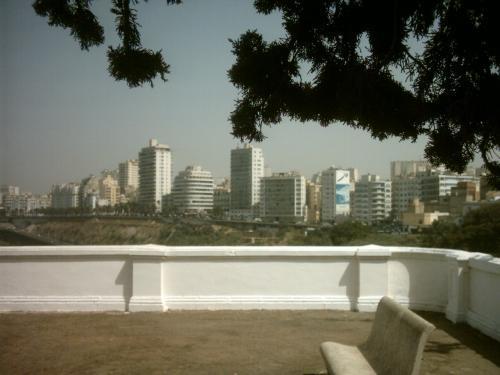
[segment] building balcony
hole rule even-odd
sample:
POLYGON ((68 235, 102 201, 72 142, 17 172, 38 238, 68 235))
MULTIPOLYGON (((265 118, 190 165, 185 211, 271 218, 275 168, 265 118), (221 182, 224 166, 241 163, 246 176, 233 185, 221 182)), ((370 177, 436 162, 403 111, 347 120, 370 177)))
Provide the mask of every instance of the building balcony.
POLYGON ((0 311, 0 336, 4 344, 0 364, 0 372, 26 373, 90 372, 288 374, 320 373, 324 369, 318 350, 320 341, 331 340, 352 344, 361 343, 368 334, 376 305, 382 296, 387 295, 415 310, 437 326, 426 347, 421 373, 464 373, 498 373, 500 360, 496 354, 500 349, 500 259, 483 254, 452 250, 372 246, 354 247, 198 247, 132 246, 115 246, 0 247, 0 311), (88 314, 16 314, 11 311, 49 312, 76 311, 88 314), (144 313, 152 311, 168 312, 164 314, 144 313), (15 366, 6 368, 6 361, 15 366))

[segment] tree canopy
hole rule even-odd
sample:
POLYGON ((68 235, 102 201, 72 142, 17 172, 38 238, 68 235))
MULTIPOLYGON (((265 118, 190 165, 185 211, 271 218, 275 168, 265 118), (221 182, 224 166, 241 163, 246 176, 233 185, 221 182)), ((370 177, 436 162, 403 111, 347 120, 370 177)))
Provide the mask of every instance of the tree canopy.
MULTIPOLYGON (((255 30, 249 30, 231 43, 236 60, 228 72, 230 80, 241 91, 230 117, 233 127, 232 134, 241 140, 262 141, 264 137, 263 125, 278 124, 284 116, 300 121, 315 121, 325 126, 338 122, 366 130, 380 140, 391 136, 413 140, 422 134, 429 138, 424 154, 434 164, 443 164, 451 170, 462 172, 479 151, 496 187, 500 186, 500 165, 498 158, 500 143, 500 107, 498 97, 500 90, 500 44, 497 39, 500 34, 499 11, 496 0, 306 0, 255 0, 254 5, 258 12, 266 14, 279 10, 286 36, 274 41, 267 41, 255 30), (301 77, 301 68, 310 67, 308 77, 301 77), (411 46, 416 44, 422 47, 420 52, 411 46)), ((164 80, 169 68, 161 54, 142 47, 134 7, 141 0, 112 0, 112 11, 116 16, 116 29, 123 42, 119 47, 108 47, 109 72, 116 80, 125 80, 132 88, 151 81, 158 75, 164 80)), ((90 9, 91 0, 36 0, 33 6, 38 15, 47 17, 49 24, 69 29, 84 50, 104 42, 103 29, 90 9)), ((181 0, 166 0, 166 4, 179 4, 181 0)))
MULTIPOLYGON (((169 66, 165 61, 160 51, 154 51, 142 47, 136 10, 130 5, 138 4, 139 0, 112 0, 111 12, 115 15, 115 25, 117 34, 121 38, 122 44, 116 47, 108 46, 107 56, 109 65, 108 70, 111 76, 118 80, 125 80, 130 87, 141 86, 145 83, 150 83, 153 87, 153 79, 160 75, 161 80, 166 81, 166 76, 169 72, 169 66)), ((78 42, 82 50, 87 50, 91 47, 102 45, 105 41, 103 28, 90 8, 92 0, 35 0, 32 6, 38 15, 48 18, 48 24, 70 30, 71 34, 78 42)), ((165 0, 167 4, 180 4, 182 0, 165 0)))

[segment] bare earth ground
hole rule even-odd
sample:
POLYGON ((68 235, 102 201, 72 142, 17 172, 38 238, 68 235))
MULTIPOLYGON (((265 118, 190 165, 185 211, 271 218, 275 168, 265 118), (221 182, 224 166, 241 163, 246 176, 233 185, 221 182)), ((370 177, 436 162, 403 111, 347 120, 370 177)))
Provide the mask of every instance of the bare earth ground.
MULTIPOLYGON (((359 344, 367 337, 374 314, 322 310, 318 311, 182 311, 159 313, 0 313, 0 374, 249 374, 311 374, 323 372, 324 366, 319 351, 321 341, 333 340, 349 344, 359 344)), ((426 347, 422 367, 422 374, 500 374, 500 344, 465 325, 453 325, 441 314, 421 312, 422 316, 436 325, 437 329, 431 336, 426 347)))

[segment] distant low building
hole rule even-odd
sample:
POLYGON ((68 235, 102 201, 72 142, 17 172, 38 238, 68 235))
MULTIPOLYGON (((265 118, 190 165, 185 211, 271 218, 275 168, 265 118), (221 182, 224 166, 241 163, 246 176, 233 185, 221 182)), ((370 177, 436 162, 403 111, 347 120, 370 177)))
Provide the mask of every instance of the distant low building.
POLYGON ((425 203, 420 201, 417 197, 410 204, 407 210, 402 213, 402 221, 403 225, 411 229, 424 228, 432 225, 432 223, 438 220, 450 217, 448 212, 433 211, 435 212, 426 212, 425 203))
POLYGON ((4 206, 7 211, 11 214, 30 214, 42 209, 46 208, 50 206, 50 199, 48 195, 34 195, 30 193, 22 193, 15 195, 8 195, 4 206))
POLYGON ((415 177, 420 173, 428 171, 432 168, 431 164, 427 161, 416 161, 413 160, 409 161, 393 161, 390 163, 391 175, 391 182, 398 178, 402 178, 415 177))

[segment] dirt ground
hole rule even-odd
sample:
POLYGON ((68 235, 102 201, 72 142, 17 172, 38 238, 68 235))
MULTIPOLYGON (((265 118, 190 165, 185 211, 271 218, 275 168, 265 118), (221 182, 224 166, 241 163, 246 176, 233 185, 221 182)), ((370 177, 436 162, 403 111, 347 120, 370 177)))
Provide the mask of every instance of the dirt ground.
MULTIPOLYGON (((6 313, 0 314, 0 374, 259 374, 317 374, 325 371, 319 348, 321 342, 330 340, 351 344, 359 344, 367 337, 374 314, 333 311, 177 311, 162 313, 6 313)), ((437 330, 432 333, 425 350, 421 374, 500 374, 500 344, 465 325, 455 325, 446 320, 442 314, 421 312, 422 316, 436 325, 437 330)))

